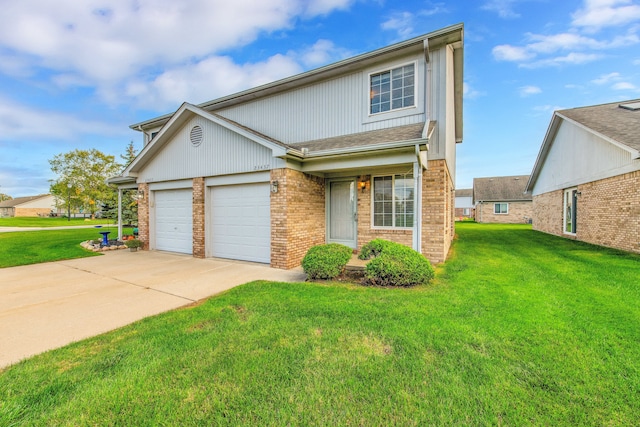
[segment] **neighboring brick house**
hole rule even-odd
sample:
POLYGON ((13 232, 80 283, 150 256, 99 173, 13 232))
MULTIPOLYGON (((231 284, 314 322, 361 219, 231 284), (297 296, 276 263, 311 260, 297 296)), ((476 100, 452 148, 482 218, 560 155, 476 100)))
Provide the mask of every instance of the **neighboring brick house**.
POLYGON ((12 199, 0 202, 0 217, 26 217, 49 216, 50 212, 55 212, 56 208, 55 197, 49 194, 42 194, 42 195, 22 197, 12 199))
POLYGON ((531 195, 525 193, 526 187, 529 178, 528 174, 527 175, 513 176, 474 178, 473 198, 476 209, 476 222, 483 223, 530 223, 532 216, 532 199, 531 195))
POLYGON ((216 257, 260 262, 286 269, 296 267, 311 246, 334 241, 358 249, 374 237, 397 241, 421 252, 434 263, 445 261, 454 233, 454 195, 456 144, 462 141, 463 25, 456 25, 300 74, 195 106, 185 103, 174 113, 130 126, 143 133, 146 145, 120 176, 109 179, 122 190, 137 189, 139 201, 139 234, 147 249, 187 253, 197 257, 216 257))
POLYGON ((526 189, 533 194, 533 213, 535 230, 609 247, 640 253, 640 99, 557 111, 553 115, 526 189))
POLYGON ((455 194, 455 214, 456 220, 472 219, 475 218, 475 208, 473 202, 473 189, 456 189, 455 194))

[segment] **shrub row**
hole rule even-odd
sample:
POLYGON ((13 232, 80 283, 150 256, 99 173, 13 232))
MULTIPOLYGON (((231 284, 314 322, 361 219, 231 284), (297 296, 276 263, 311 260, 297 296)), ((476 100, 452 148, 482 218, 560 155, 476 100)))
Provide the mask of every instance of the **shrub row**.
MULTIPOLYGON (((406 246, 393 242, 381 239, 375 239, 363 246, 359 258, 364 259, 372 259, 367 265, 362 283, 366 285, 383 286, 412 286, 420 284, 426 284, 434 277, 434 270, 429 261, 421 254, 406 246)), ((309 279, 334 279, 342 273, 352 254, 352 248, 339 244, 334 243, 315 246, 310 249, 302 260, 302 266, 309 279)))

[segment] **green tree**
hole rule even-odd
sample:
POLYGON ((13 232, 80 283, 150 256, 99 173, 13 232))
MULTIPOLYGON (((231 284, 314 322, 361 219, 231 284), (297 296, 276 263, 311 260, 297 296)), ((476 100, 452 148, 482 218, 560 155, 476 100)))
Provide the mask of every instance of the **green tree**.
POLYGON ((116 187, 106 184, 106 179, 117 174, 122 166, 116 162, 114 155, 107 155, 95 149, 87 150, 76 149, 70 152, 56 155, 49 161, 52 170, 58 177, 51 182, 51 193, 61 200, 71 204, 72 209, 82 209, 90 213, 93 219, 104 203, 116 197, 116 187))
POLYGON ((6 194, 2 193, 0 193, 0 202, 8 200, 12 200, 13 198, 10 196, 6 194))
POLYGON ((134 160, 137 155, 137 151, 135 148, 133 141, 130 141, 125 150, 125 153, 120 155, 120 156, 124 161, 124 167, 126 167, 134 160))

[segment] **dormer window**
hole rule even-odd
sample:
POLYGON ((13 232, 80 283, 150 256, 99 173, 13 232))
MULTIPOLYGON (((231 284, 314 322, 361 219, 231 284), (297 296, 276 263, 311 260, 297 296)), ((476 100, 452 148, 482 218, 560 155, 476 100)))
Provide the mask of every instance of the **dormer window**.
POLYGON ((415 106, 415 63, 405 65, 370 75, 370 114, 376 114, 388 111, 415 106))

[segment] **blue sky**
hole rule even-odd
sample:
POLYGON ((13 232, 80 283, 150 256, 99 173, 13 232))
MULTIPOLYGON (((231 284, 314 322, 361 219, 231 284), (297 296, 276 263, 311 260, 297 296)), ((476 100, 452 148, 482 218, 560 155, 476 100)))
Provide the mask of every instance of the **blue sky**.
POLYGON ((177 109, 182 102, 200 103, 461 22, 465 24, 465 51, 464 142, 458 146, 457 188, 471 187, 474 177, 529 174, 554 110, 640 98, 640 0, 468 0, 464 1, 306 0, 109 0, 19 0, 0 0, 0 192, 16 197, 46 193, 53 177, 48 162, 54 155, 77 149, 96 149, 119 157, 132 139, 139 151, 142 137, 127 126, 177 109))

